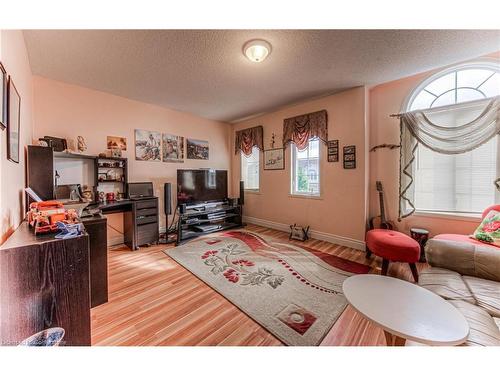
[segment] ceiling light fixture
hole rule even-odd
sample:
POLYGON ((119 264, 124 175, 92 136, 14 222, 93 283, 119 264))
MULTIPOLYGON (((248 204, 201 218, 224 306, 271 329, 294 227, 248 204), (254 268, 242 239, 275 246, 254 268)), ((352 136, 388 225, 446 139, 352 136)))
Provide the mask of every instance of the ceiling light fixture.
POLYGON ((259 63, 265 60, 267 56, 271 53, 271 44, 264 40, 257 39, 248 41, 243 47, 244 54, 250 61, 259 63))

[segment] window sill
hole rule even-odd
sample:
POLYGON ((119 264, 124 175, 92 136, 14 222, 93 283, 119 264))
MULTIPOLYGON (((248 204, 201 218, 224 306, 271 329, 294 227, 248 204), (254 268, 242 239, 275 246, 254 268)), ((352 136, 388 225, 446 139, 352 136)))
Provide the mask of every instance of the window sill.
POLYGON ((244 189, 244 193, 247 194, 247 193, 252 194, 260 194, 260 190, 252 189, 244 189))
POLYGON ((308 199, 319 200, 323 200, 323 199, 320 195, 316 195, 298 194, 289 194, 289 197, 292 198, 308 199))
POLYGON ((443 218, 451 220, 463 221, 476 222, 481 222, 481 214, 465 213, 448 212, 434 211, 420 211, 416 210, 414 214, 416 216, 428 217, 443 218))

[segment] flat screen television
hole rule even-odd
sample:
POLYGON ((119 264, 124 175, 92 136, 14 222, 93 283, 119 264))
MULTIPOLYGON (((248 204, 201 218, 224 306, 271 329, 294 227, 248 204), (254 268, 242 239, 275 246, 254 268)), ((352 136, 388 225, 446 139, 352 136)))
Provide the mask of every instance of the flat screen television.
POLYGON ((197 170, 177 169, 177 198, 178 204, 185 204, 190 205, 220 201, 227 199, 228 190, 227 185, 227 170, 207 170, 199 169, 197 170))

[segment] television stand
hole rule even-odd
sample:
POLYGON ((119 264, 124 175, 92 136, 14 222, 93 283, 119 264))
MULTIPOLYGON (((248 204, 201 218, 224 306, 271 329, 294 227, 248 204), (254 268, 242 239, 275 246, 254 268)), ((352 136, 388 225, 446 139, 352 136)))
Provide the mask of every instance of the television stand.
POLYGON ((192 208, 187 207, 186 213, 179 214, 178 233, 176 246, 188 240, 204 235, 229 229, 242 227, 242 205, 232 206, 226 201, 215 204, 213 203, 202 205, 197 205, 192 208))

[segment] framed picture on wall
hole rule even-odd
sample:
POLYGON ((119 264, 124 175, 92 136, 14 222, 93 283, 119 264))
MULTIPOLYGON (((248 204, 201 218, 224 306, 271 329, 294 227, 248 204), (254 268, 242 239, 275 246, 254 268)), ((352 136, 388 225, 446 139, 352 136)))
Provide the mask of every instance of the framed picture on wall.
POLYGON ((21 99, 17 90, 13 82, 11 77, 9 77, 8 88, 8 110, 7 133, 7 159, 19 164, 19 160, 20 118, 20 113, 21 99))
POLYGON ((152 131, 139 129, 135 129, 135 159, 143 161, 161 161, 161 133, 156 131, 152 131))
POLYGON ((6 71, 0 62, 0 129, 3 130, 6 128, 7 124, 7 76, 6 71))
POLYGON ((284 148, 276 148, 272 149, 264 150, 264 170, 281 170, 285 169, 284 152, 284 148))
POLYGON ((187 139, 186 143, 187 147, 187 159, 209 160, 209 145, 208 141, 192 139, 187 139))
POLYGON ((162 133, 162 150, 163 156, 162 158, 163 162, 184 162, 184 137, 170 134, 162 133))
POLYGON ((356 148, 353 144, 349 146, 344 146, 343 151, 343 165, 344 169, 355 169, 356 167, 356 148))
POLYGON ((107 136, 107 149, 119 149, 123 151, 127 151, 127 138, 118 136, 107 136))
POLYGON ((339 141, 337 140, 331 140, 327 142, 327 150, 328 162, 338 162, 339 160, 338 154, 339 148, 339 141))

